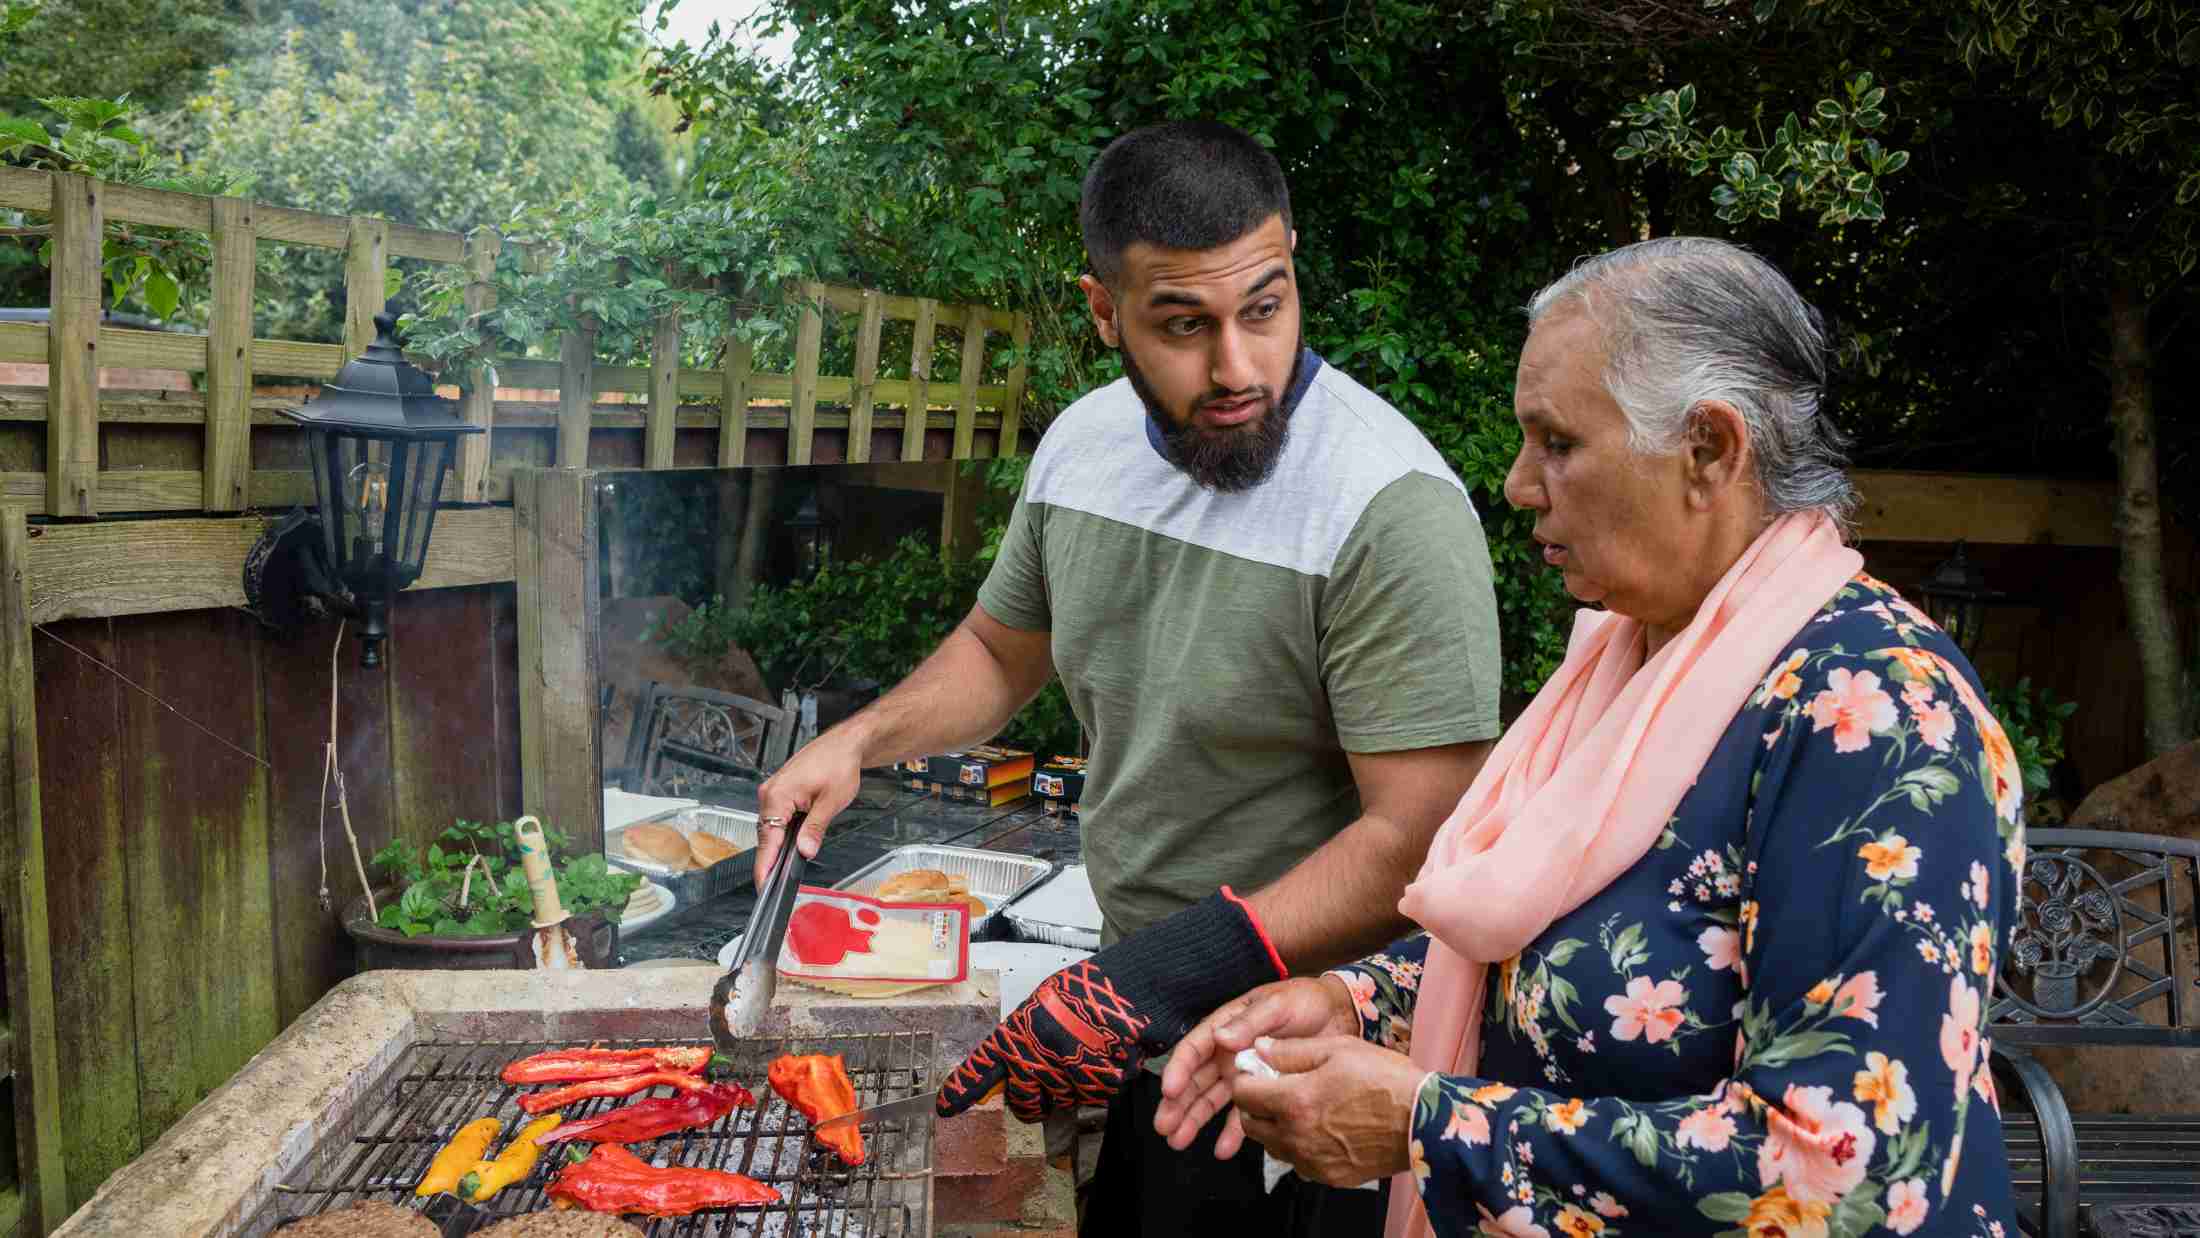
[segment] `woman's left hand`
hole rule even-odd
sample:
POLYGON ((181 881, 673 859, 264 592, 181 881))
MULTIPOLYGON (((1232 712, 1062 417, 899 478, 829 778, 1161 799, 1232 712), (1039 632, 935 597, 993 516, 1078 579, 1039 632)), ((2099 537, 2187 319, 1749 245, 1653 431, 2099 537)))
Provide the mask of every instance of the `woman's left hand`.
POLYGON ((1328 1186, 1351 1187, 1408 1169, 1409 1128, 1419 1086, 1427 1072, 1399 1053, 1373 1046, 1355 1037, 1335 1036, 1301 1040, 1259 1039, 1254 1047, 1283 1076, 1273 1080, 1240 1073, 1232 1084, 1233 1104, 1241 1112, 1245 1132, 1279 1159, 1290 1163, 1301 1177, 1328 1186))

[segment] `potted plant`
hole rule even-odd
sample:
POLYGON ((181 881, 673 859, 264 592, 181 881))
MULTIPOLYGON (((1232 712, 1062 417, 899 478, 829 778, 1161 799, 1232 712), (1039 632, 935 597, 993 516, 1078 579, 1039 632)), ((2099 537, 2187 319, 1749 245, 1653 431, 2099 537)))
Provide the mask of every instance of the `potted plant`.
MULTIPOLYGON (((376 915, 363 895, 348 907, 343 925, 355 944, 359 969, 493 969, 533 967, 532 899, 511 821, 488 824, 460 820, 421 850, 398 840, 376 852, 372 863, 388 881, 375 890, 376 915)), ((572 855, 570 835, 547 825, 543 833, 556 862, 554 873, 561 902, 570 916, 567 926, 587 967, 614 966, 617 925, 642 877, 607 866, 601 854, 572 855)))

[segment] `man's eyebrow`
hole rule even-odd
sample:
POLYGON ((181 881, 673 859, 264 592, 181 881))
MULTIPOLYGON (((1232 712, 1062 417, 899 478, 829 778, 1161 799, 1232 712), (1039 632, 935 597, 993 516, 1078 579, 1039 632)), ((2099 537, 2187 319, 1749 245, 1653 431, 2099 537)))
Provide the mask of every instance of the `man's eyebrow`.
POLYGON ((1279 264, 1264 275, 1246 290, 1243 296, 1250 297, 1277 281, 1286 277, 1288 272, 1286 267, 1279 264))
MULTIPOLYGON (((1205 307, 1205 302, 1187 292, 1165 289, 1154 292, 1149 298, 1147 304, 1151 308, 1166 306, 1183 306, 1197 309, 1205 307)), ((1250 298, 1272 284, 1288 276, 1288 267, 1279 263, 1263 275, 1241 294, 1241 298, 1250 298)))

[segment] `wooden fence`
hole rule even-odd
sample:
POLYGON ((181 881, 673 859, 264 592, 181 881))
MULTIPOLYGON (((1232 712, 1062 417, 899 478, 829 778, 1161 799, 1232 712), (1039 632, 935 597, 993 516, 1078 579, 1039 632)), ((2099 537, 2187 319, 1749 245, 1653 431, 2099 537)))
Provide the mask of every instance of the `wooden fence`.
MULTIPOLYGON (((54 229, 52 316, 49 323, 0 323, 0 361, 49 365, 48 390, 0 389, 0 499, 36 514, 78 517, 124 512, 230 512, 311 501, 303 444, 278 412, 285 399, 254 395, 255 373, 325 379, 371 342, 389 261, 398 257, 468 265, 477 276, 468 297, 486 307, 501 237, 487 228, 466 236, 225 199, 108 184, 80 176, 0 168, 0 208, 44 213, 54 229), (100 238, 107 222, 179 228, 208 233, 214 252, 214 303, 209 334, 182 334, 101 326, 100 238), (345 338, 342 345, 251 337, 256 245, 261 241, 337 249, 345 253, 345 338), (150 400, 99 389, 102 366, 204 372, 205 393, 150 400)), ((506 358, 494 362, 500 389, 557 390, 557 405, 497 400, 487 383, 477 383, 464 404, 465 417, 493 432, 467 438, 443 498, 466 504, 509 500, 512 466, 719 466, 973 458, 1017 451, 1031 321, 1023 314, 863 290, 806 283, 791 372, 756 372, 750 347, 728 337, 718 371, 680 367, 678 320, 660 319, 648 367, 598 365, 590 333, 568 333, 557 361, 506 358), (854 374, 819 373, 825 317, 838 312, 856 318, 854 374), (880 379, 880 339, 888 319, 912 323, 911 378, 880 379), (984 384, 985 340, 997 333, 1018 348, 1004 384, 984 384), (961 333, 960 368, 952 382, 930 373, 941 327, 961 333), (646 404, 599 404, 595 397, 616 393, 643 394, 646 404), (639 452, 619 447, 620 437, 640 438, 639 452)))
MULTIPOLYGON (((45 386, 0 387, 0 767, 0 950, 6 973, 0 1051, 14 1103, 16 1189, 0 1181, 0 1233, 44 1234, 350 969, 350 947, 335 914, 359 892, 339 830, 330 841, 330 908, 321 906, 318 838, 333 628, 300 645, 274 642, 240 611, 242 559, 267 522, 254 511, 313 502, 303 437, 279 412, 304 393, 261 386, 260 375, 323 380, 370 343, 392 259, 467 264, 471 305, 486 307, 502 237, 487 229, 469 236, 0 167, 0 208, 46 215, 55 241, 50 321, 0 324, 0 362, 46 366, 45 386), (214 254, 214 304, 206 335, 120 329, 101 321, 101 243, 110 223, 204 231, 214 254), (346 305, 342 344, 252 338, 255 257, 262 241, 343 251, 346 305), (135 391, 101 387, 102 369, 203 373, 200 390, 135 391)), ((429 838, 455 817, 492 820, 528 810, 595 821, 586 774, 558 744, 589 728, 592 704, 555 695, 589 645, 584 613, 562 614, 566 593, 544 589, 545 529, 589 518, 571 507, 585 467, 725 467, 971 459, 1018 450, 1030 320, 995 309, 805 283, 790 372, 759 372, 749 347, 727 338, 720 370, 681 368, 679 322, 658 321, 649 366, 601 365, 587 331, 563 338, 559 360, 498 359, 495 383, 473 382, 462 415, 491 432, 466 438, 451 479, 422 581, 397 600, 387 665, 370 671, 337 657, 344 726, 340 755, 363 847, 429 838), (910 322, 909 377, 880 378, 884 325, 910 322), (853 374, 820 373, 827 324, 852 323, 853 374), (1004 382, 986 383, 986 344, 998 336, 1018 346, 1004 382), (961 334, 958 371, 934 375, 935 346, 961 334), (514 528, 514 486, 527 492, 526 528, 514 528)))

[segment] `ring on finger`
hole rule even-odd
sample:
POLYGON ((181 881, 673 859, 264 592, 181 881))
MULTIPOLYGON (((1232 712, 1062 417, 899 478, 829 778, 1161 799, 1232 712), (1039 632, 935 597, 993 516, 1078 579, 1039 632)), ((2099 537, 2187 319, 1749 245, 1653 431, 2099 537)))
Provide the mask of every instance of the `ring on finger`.
POLYGON ((759 823, 762 828, 784 829, 788 822, 788 818, 781 816, 769 816, 763 818, 759 823))

